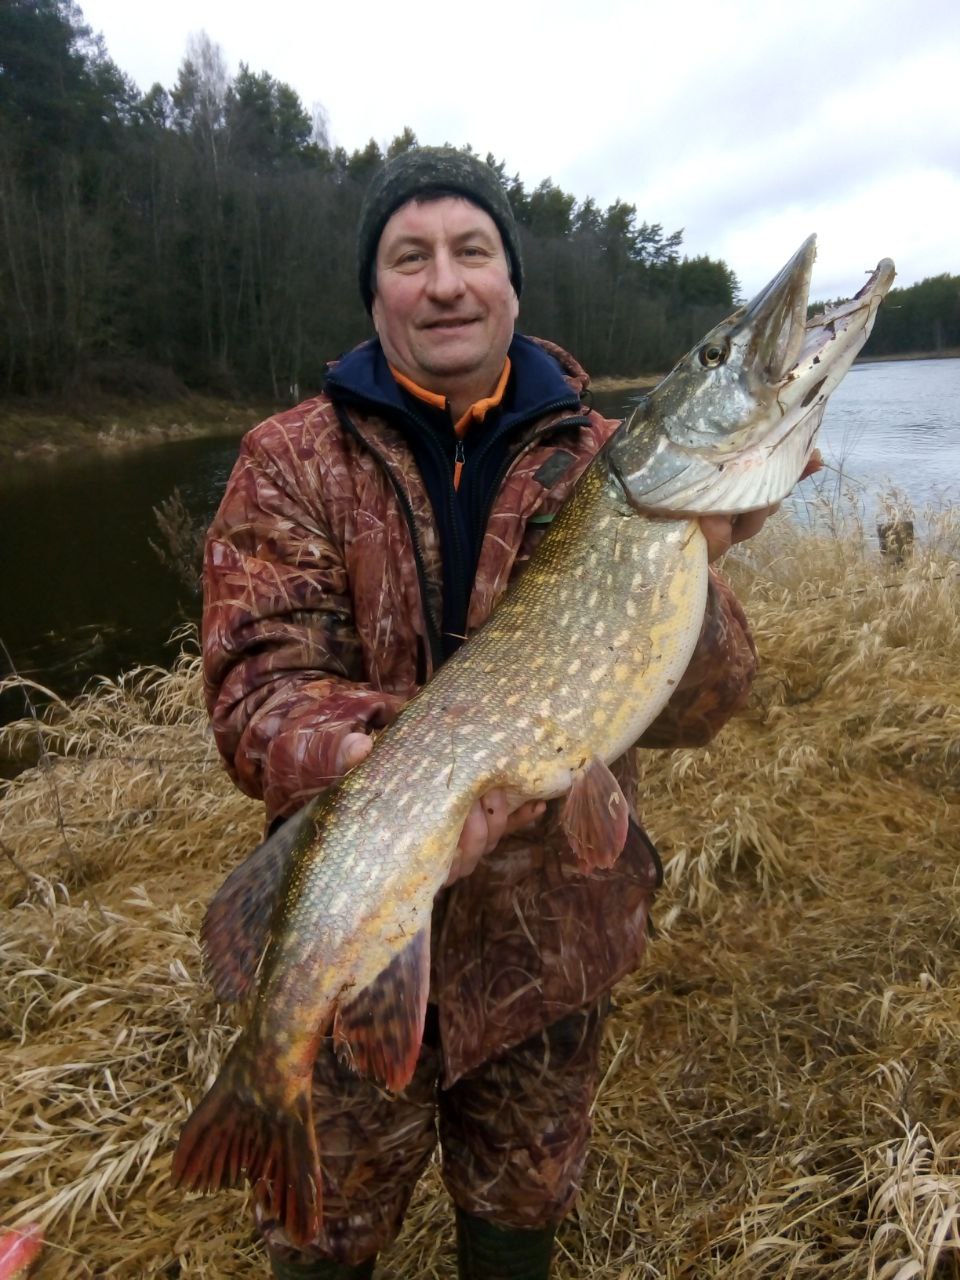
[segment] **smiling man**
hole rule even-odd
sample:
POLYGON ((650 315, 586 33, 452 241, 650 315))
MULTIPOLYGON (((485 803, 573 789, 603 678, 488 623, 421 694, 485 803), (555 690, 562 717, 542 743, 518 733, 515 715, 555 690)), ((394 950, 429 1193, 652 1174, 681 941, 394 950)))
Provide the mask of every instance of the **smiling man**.
POLYGON ((416 385, 446 398, 454 423, 499 383, 520 305, 499 231, 490 215, 463 197, 438 197, 432 201, 411 201, 391 215, 382 232, 376 256, 376 291, 372 303, 372 318, 384 352, 392 369, 416 385))
MULTIPOLYGON (((489 614, 592 458, 618 425, 587 407, 585 371, 559 347, 515 333, 523 275, 518 229, 496 171, 468 153, 423 147, 392 160, 372 181, 358 230, 359 286, 378 335, 330 367, 323 394, 266 421, 247 435, 208 540, 205 564, 204 677, 217 743, 238 785, 265 801, 270 823, 291 813, 367 755, 373 736, 489 614)), ((460 854, 434 912, 430 1016, 417 1072, 402 1096, 393 1097, 339 1063, 330 1045, 316 1059, 313 1106, 324 1178, 322 1231, 307 1249, 296 1251, 262 1210, 257 1216, 276 1277, 370 1277, 377 1253, 395 1238, 414 1187, 435 1146, 438 1115, 444 1180, 456 1206, 459 1275, 477 1280, 540 1280, 548 1275, 555 1228, 572 1204, 588 1145, 604 1014, 610 986, 639 963, 659 870, 656 852, 646 839, 632 839, 611 871, 583 876, 558 824, 562 802, 527 803, 510 813, 506 796, 495 790, 474 805, 460 839, 460 854)), ((705 743, 745 698, 754 669, 753 647, 742 611, 720 579, 713 576, 699 647, 671 702, 640 745, 669 746, 705 743)), ((735 529, 723 519, 704 523, 714 556, 763 524, 761 514, 735 529)), ((612 766, 628 798, 637 791, 634 751, 612 766)))

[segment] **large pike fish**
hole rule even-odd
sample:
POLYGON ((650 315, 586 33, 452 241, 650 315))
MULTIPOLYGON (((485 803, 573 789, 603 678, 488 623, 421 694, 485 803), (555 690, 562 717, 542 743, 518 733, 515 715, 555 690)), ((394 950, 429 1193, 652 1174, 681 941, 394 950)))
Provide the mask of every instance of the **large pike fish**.
POLYGON ((810 460, 825 403, 869 335, 879 305, 894 277, 893 263, 884 258, 855 298, 806 321, 815 240, 811 236, 761 294, 711 331, 634 411, 588 468, 529 563, 485 625, 447 662, 339 786, 319 796, 235 871, 213 901, 204 925, 204 943, 217 995, 226 1000, 257 992, 247 1025, 182 1134, 172 1168, 177 1185, 208 1192, 249 1179, 296 1244, 313 1237, 321 1221, 319 1157, 311 1117, 311 1073, 322 1037, 331 1036, 356 1069, 399 1091, 410 1080, 418 1056, 428 996, 431 908, 454 860, 459 835, 471 803, 494 787, 504 788, 517 801, 565 796, 564 829, 584 871, 614 863, 628 838, 628 805, 607 765, 637 740, 663 707, 691 658, 701 626, 708 585, 707 549, 697 516, 746 512, 776 503, 791 490, 810 460), (279 861, 287 865, 275 906, 263 890, 279 861))

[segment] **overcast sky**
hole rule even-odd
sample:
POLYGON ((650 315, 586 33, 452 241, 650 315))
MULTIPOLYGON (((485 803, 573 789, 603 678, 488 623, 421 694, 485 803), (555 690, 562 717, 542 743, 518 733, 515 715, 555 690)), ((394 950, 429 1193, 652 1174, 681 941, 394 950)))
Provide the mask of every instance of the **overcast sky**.
POLYGON ((482 154, 491 151, 531 189, 546 177, 580 198, 591 195, 604 207, 619 197, 637 205, 638 218, 684 231, 684 252, 725 259, 749 295, 765 283, 811 231, 820 237, 813 295, 825 299, 852 293, 881 256, 894 257, 902 286, 941 272, 960 274, 960 0, 724 0, 645 3, 639 0, 483 0, 477 5, 448 0, 365 0, 312 3, 302 0, 168 0, 156 7, 125 0, 80 0, 88 24, 103 34, 110 54, 144 91, 155 81, 172 88, 190 35, 203 30, 222 47, 231 74, 244 62, 294 86, 306 108, 324 107, 332 140, 351 150, 373 137, 383 145, 409 124, 422 143, 470 143, 482 154))

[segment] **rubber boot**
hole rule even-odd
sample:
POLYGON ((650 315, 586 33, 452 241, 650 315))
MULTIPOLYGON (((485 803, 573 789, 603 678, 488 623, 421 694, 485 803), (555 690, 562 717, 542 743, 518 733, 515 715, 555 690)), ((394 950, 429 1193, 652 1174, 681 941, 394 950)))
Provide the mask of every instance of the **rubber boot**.
POLYGON ((276 1280, 370 1280, 374 1272, 375 1258, 363 1262, 352 1266, 325 1259, 294 1261, 287 1261, 269 1252, 272 1273, 276 1280))
POLYGON ((458 1209, 456 1213, 458 1273, 460 1280, 548 1280, 556 1230, 555 1226, 538 1229, 502 1228, 458 1209))

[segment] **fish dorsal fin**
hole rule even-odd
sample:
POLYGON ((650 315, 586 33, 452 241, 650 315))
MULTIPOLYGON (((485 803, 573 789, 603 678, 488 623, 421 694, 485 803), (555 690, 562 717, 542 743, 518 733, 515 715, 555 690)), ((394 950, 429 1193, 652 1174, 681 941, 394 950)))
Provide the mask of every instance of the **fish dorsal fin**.
POLYGON ((626 843, 630 816, 629 807, 618 782, 606 764, 594 756, 576 775, 565 802, 561 817, 562 828, 576 856, 580 868, 586 875, 598 868, 609 868, 616 862, 626 843))
POLYGON ((271 922, 282 893, 292 856, 315 831, 315 805, 311 803, 300 810, 262 843, 228 876, 208 906, 200 932, 206 969, 218 1001, 229 1002, 244 999, 252 989, 261 957, 269 940, 271 922))
POLYGON ((381 1082, 392 1091, 399 1092, 408 1084, 414 1073, 422 1041, 430 981, 430 930, 428 925, 416 934, 375 980, 337 1009, 332 1031, 339 1058, 358 1073, 381 1082))

